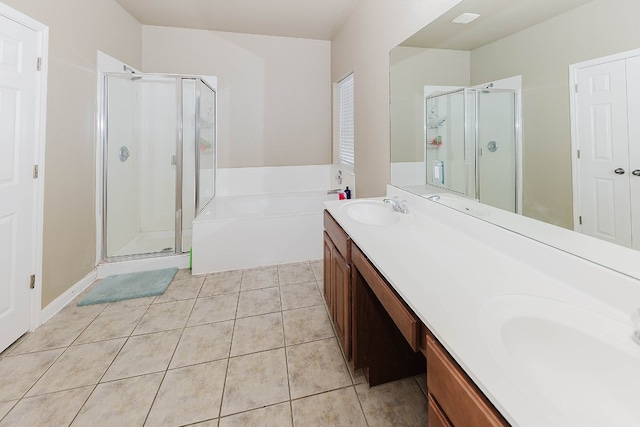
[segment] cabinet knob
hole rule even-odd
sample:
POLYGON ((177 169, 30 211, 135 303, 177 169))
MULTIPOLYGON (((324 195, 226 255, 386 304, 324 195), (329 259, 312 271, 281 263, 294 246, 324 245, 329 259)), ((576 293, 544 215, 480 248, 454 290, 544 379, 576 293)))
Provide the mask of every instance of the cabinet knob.
POLYGON ((618 168, 614 170, 614 173, 619 175, 623 175, 625 172, 625 170, 621 168, 618 168))
POLYGON ((640 169, 635 169, 637 170, 632 171, 632 175, 636 176, 640 176, 640 169))

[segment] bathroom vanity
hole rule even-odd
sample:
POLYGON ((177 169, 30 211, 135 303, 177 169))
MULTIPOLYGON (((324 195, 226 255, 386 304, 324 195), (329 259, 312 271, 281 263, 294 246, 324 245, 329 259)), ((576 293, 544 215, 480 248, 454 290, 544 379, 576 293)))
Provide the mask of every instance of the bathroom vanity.
MULTIPOLYGON (((362 369, 371 386, 426 371, 430 426, 557 426, 638 425, 640 410, 634 401, 640 392, 640 346, 630 339, 633 331, 629 315, 640 302, 640 281, 451 208, 390 186, 388 196, 407 200, 409 214, 398 213, 380 199, 327 202, 325 216, 325 297, 343 350, 355 369, 362 369)), ((468 211, 484 216, 494 213, 480 205, 471 205, 468 211)), ((460 199, 459 204, 475 202, 460 199)))
POLYGON ((429 426, 504 426, 508 425, 486 398, 437 341, 411 309, 394 290, 330 214, 325 210, 324 255, 324 295, 341 348, 354 369, 362 369, 369 385, 374 386, 428 371, 428 382, 429 426))

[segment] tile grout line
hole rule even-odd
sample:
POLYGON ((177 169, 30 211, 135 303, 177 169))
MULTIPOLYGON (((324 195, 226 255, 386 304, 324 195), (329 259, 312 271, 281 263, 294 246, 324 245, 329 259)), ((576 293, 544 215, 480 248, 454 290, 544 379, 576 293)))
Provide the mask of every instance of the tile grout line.
POLYGON ((243 269, 241 274, 237 300, 236 301, 236 307, 234 316, 233 321, 233 325, 231 333, 231 337, 229 343, 229 349, 227 354, 225 372, 220 399, 217 417, 218 421, 217 425, 219 425, 222 417, 222 409, 224 401, 225 396, 225 392, 227 384, 228 373, 230 364, 231 354, 233 343, 233 338, 235 334, 235 328, 237 320, 237 314, 239 303, 240 297, 240 293, 242 290, 242 282, 244 278, 245 270, 243 269))
MULTIPOLYGON (((101 384, 104 377, 115 361, 131 337, 133 333, 142 320, 149 310, 155 300, 155 296, 154 298, 148 306, 127 337, 122 337, 103 340, 95 342, 101 342, 108 341, 114 339, 118 339, 125 338, 124 342, 99 379, 97 383, 87 397, 77 412, 69 425, 73 424, 76 419, 88 401, 95 392, 99 384, 101 384)), ((105 312, 106 310, 112 303, 108 303, 105 307, 101 312, 96 318, 101 314, 105 312)), ((117 379, 116 381, 122 379, 117 379)))
MULTIPOLYGON (((14 406, 5 414, 5 418, 23 399, 27 399, 26 396, 29 392, 53 366, 74 344, 78 339, 96 320, 106 309, 111 303, 107 303, 103 308, 94 318, 78 335, 71 343, 65 347, 59 347, 55 349, 47 349, 23 354, 29 354, 60 349, 61 348, 65 349, 60 353, 46 370, 42 374, 16 402, 14 406)), ((93 388, 72 419, 70 425, 75 420, 86 403, 93 393, 111 365, 128 340, 127 336, 122 346, 118 351, 109 365, 96 384, 92 385, 93 388)), ((59 392, 77 389, 78 388, 92 386, 90 385, 85 385, 68 389, 64 389, 38 395, 30 396, 33 397, 42 396, 59 392)), ((118 337, 120 338, 115 338, 97 341, 95 342, 103 342, 115 339, 120 339, 126 337, 118 337)), ((92 344, 92 342, 88 343, 80 344, 77 345, 92 344)))
MULTIPOLYGON (((170 358, 167 364, 167 366, 163 373, 162 378, 152 400, 142 425, 145 426, 158 397, 159 393, 161 389, 176 351, 179 345, 190 318, 197 302, 197 295, 194 302, 182 328, 179 336, 170 358)), ((200 286, 199 294, 204 284, 204 279, 200 286)), ((152 304, 155 302, 155 298, 152 304)))
MULTIPOLYGON (((218 426, 223 417, 222 414, 223 405, 225 401, 225 394, 229 379, 229 372, 232 349, 234 339, 240 336, 235 334, 238 320, 238 311, 240 307, 240 297, 242 289, 238 290, 235 302, 235 310, 233 319, 223 320, 219 320, 204 324, 208 325, 227 322, 231 321, 231 330, 228 347, 226 353, 213 360, 205 360, 203 358, 191 359, 194 361, 202 359, 196 363, 191 362, 188 365, 171 368, 171 364, 174 359, 181 342, 185 335, 188 323, 193 315, 197 302, 205 298, 216 296, 217 295, 201 296, 204 288, 204 284, 209 276, 206 274, 200 283, 200 287, 198 291, 185 323, 182 327, 170 329, 161 331, 149 332, 143 334, 133 335, 136 329, 153 306, 163 304, 163 302, 156 303, 155 299, 147 305, 144 311, 135 324, 128 336, 111 338, 105 338, 95 341, 78 344, 79 337, 92 325, 96 323, 99 317, 109 310, 109 304, 105 305, 101 310, 81 331, 70 344, 65 347, 60 347, 61 353, 55 358, 44 372, 33 384, 22 397, 14 402, 14 404, 7 408, 5 414, 0 421, 6 418, 8 414, 13 413, 16 405, 24 399, 26 394, 32 389, 60 358, 66 352, 73 347, 124 338, 122 345, 118 350, 100 378, 80 405, 80 409, 74 415, 71 423, 79 419, 79 415, 91 398, 96 396, 96 391, 98 385, 131 378, 142 377, 151 374, 162 374, 162 378, 158 378, 160 383, 151 400, 150 393, 145 394, 150 402, 149 407, 144 418, 144 423, 148 423, 150 419, 151 410, 158 401, 159 393, 163 385, 169 370, 176 370, 191 366, 203 365, 217 360, 222 370, 222 363, 226 360, 224 376, 221 382, 220 401, 218 408, 217 417, 209 418, 191 422, 188 424, 179 424, 182 425, 190 425, 208 421, 218 421, 218 426), (171 330, 176 331, 180 331, 179 335, 174 333, 177 337, 177 342, 173 349, 167 365, 164 370, 155 372, 136 375, 128 377, 115 379, 111 381, 103 381, 106 374, 131 338, 138 336, 150 335, 159 332, 166 332, 171 330)), ((283 346, 281 347, 272 348, 239 355, 237 357, 245 356, 262 352, 276 350, 280 348, 284 351, 288 390, 288 399, 281 402, 276 402, 256 408, 248 408, 237 412, 226 414, 223 418, 234 417, 240 414, 249 413, 261 409, 283 405, 281 409, 285 408, 284 404, 287 403, 290 411, 290 422, 293 424, 296 419, 293 412, 293 403, 314 396, 331 393, 340 390, 348 390, 351 386, 356 394, 361 412, 363 414, 364 424, 368 426, 373 420, 368 419, 367 413, 365 413, 362 400, 366 395, 360 396, 356 388, 363 382, 355 383, 359 379, 351 371, 342 351, 341 356, 343 361, 346 365, 351 384, 328 389, 329 390, 318 391, 293 399, 292 395, 290 371, 288 352, 290 348, 310 343, 332 339, 337 342, 334 325, 330 321, 332 336, 330 337, 318 338, 289 345, 286 341, 284 318, 285 311, 290 311, 317 308, 321 306, 325 306, 323 313, 327 315, 327 307, 323 295, 323 280, 318 280, 318 276, 316 276, 310 261, 299 263, 309 267, 313 273, 315 278, 315 286, 314 291, 320 294, 322 302, 315 305, 304 306, 306 297, 308 293, 293 291, 287 296, 287 300, 292 302, 290 309, 284 310, 284 296, 281 289, 286 289, 287 285, 299 285, 309 283, 304 281, 299 282, 294 279, 294 283, 288 283, 283 286, 283 281, 291 280, 291 277, 285 273, 281 280, 280 274, 288 270, 282 266, 276 264, 277 282, 278 291, 280 310, 269 313, 252 314, 241 319, 263 316, 280 312, 281 326, 280 330, 282 334, 283 346), (298 308, 298 304, 304 305, 298 308)), ((420 386, 421 382, 421 378, 414 378, 413 384, 418 387, 421 392, 420 394, 424 397, 424 391, 420 386)), ((240 279, 240 287, 242 284, 246 270, 241 270, 240 279)), ((88 386, 78 386, 67 390, 82 388, 88 386)), ((66 390, 56 390, 58 391, 43 394, 51 394, 66 390)), ((186 281, 187 277, 183 277, 179 280, 186 281)), ((176 294, 175 297, 180 297, 184 294, 176 294)), ((179 298, 175 301, 186 301, 179 298)), ((258 290, 264 288, 258 288, 250 290, 258 290)), ((207 312, 203 312, 205 319, 207 312)), ((203 326, 203 325, 195 325, 192 327, 203 326)), ((73 413, 67 412, 67 416, 73 413)), ((188 297, 186 300, 193 299, 188 297)), ((206 416, 204 413, 200 416, 206 416)), ((164 301, 167 303, 172 301, 164 301)), ((182 418, 183 422, 186 418, 182 418)))
MULTIPOLYGON (((289 367, 287 343, 286 334, 285 330, 284 311, 282 301, 282 292, 279 292, 280 300, 280 304, 281 308, 280 313, 282 327, 282 331, 284 350, 285 364, 287 376, 288 400, 288 404, 290 411, 290 416, 291 424, 293 427, 294 423, 293 405, 291 393, 291 384, 289 367)), ((278 282, 279 287, 281 290, 282 285, 280 282, 280 268, 281 267, 277 266, 278 282)))

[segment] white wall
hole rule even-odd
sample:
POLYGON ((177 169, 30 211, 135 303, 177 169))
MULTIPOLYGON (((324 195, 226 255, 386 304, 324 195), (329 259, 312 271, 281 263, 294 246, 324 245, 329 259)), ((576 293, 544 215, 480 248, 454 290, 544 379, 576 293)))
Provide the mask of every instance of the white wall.
POLYGON ((331 118, 330 42, 323 41, 151 26, 143 26, 143 66, 145 72, 183 73, 218 76, 218 165, 223 168, 236 167, 285 166, 326 164, 330 162, 331 118))
POLYGON ((638 48, 640 44, 640 29, 637 18, 640 14, 640 3, 636 0, 594 0, 580 7, 471 52, 472 85, 522 74, 523 194, 522 213, 527 216, 571 229, 573 228, 570 122, 569 105, 569 65, 580 62, 638 48))
POLYGON ((100 50, 135 67, 140 68, 142 54, 141 25, 113 0, 1 0, 8 5, 48 26, 50 30, 48 76, 46 148, 46 176, 45 180, 42 303, 44 307, 84 277, 94 268, 96 256, 95 181, 97 80, 96 67, 96 51, 100 50))

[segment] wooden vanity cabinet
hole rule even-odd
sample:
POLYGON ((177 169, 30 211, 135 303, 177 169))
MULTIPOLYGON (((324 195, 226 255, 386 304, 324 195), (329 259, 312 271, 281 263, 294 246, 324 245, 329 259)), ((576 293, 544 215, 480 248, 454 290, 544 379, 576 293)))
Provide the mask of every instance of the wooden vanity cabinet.
POLYGON ((435 338, 429 333, 427 337, 427 382, 429 413, 429 426, 462 427, 508 427, 509 423, 501 416, 495 408, 467 375, 457 364, 449 354, 435 338))
POLYGON ((370 387, 422 373, 427 371, 427 395, 430 427, 509 427, 506 421, 405 302, 329 213, 324 211, 324 297, 342 350, 354 369, 362 369, 370 387))
POLYGON ((351 251, 350 238, 327 211, 324 213, 324 297, 340 344, 347 360, 351 360, 351 251))
POLYGON ((420 321, 412 311, 356 245, 352 242, 352 315, 353 320, 352 341, 352 356, 354 369, 361 369, 370 386, 373 386, 423 373, 426 367, 425 358, 420 350, 420 321))

